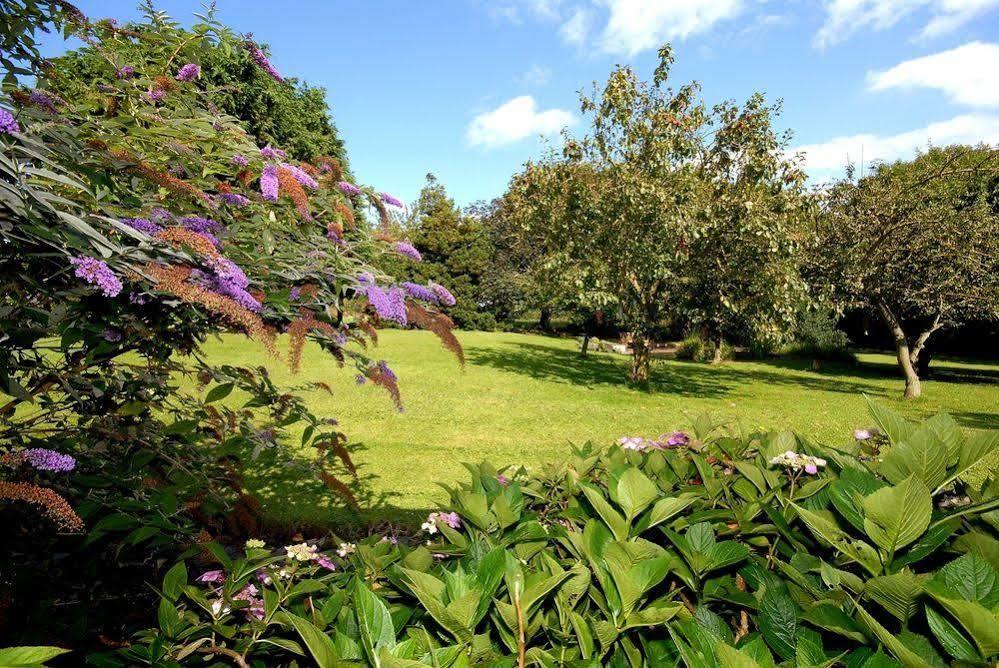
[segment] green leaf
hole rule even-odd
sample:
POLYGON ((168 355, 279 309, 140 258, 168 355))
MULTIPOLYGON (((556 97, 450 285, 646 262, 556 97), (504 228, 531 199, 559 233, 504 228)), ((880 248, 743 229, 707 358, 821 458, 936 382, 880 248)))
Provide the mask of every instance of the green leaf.
POLYGON ((931 606, 926 606, 926 615, 929 628, 941 646, 948 654, 956 659, 964 661, 976 661, 981 658, 974 647, 956 627, 945 617, 939 613, 931 606))
POLYGON ((896 573, 872 578, 866 584, 864 590, 865 597, 878 603, 904 624, 915 612, 917 608, 916 601, 923 591, 925 576, 916 575, 906 568, 896 573))
POLYGON ((626 518, 630 521, 647 508, 659 495, 659 490, 653 482, 636 467, 630 467, 624 471, 616 481, 615 490, 616 502, 624 511, 626 518))
POLYGON ((935 579, 927 584, 926 591, 949 613, 954 617, 969 634, 983 656, 989 657, 999 652, 999 614, 983 606, 979 603, 958 598, 940 581, 935 579))
POLYGON ((171 601, 176 601, 182 592, 188 581, 188 573, 184 562, 180 561, 168 570, 164 577, 163 586, 163 593, 165 597, 171 601))
POLYGON ((624 540, 628 537, 629 529, 629 523, 623 516, 614 509, 606 499, 601 491, 593 486, 584 484, 580 488, 594 509, 610 530, 617 540, 624 540))
POLYGON ((648 516, 648 523, 644 528, 651 528, 671 518, 692 504, 699 496, 691 493, 686 493, 676 497, 669 497, 661 499, 654 504, 648 516))
POLYGON ((999 456, 994 455, 999 448, 999 429, 985 432, 978 432, 967 437, 960 447, 957 468, 941 486, 944 486, 954 480, 965 478, 970 471, 977 470, 980 466, 984 469, 979 476, 984 480, 988 478, 996 469, 999 464, 999 456), (984 464, 987 460, 989 464, 984 464))
POLYGON ((866 637, 855 621, 837 606, 830 603, 821 603, 803 613, 801 619, 817 627, 840 635, 862 644, 866 642, 866 637))
POLYGON ((832 546, 844 555, 861 565, 871 573, 875 575, 881 572, 881 563, 876 551, 869 544, 854 539, 845 532, 829 517, 808 510, 795 504, 791 504, 801 518, 813 533, 832 546))
POLYGON ((212 403, 226 398, 232 391, 235 385, 231 382, 218 385, 213 388, 208 393, 205 399, 204 403, 212 403))
POLYGON ((977 554, 966 554, 950 562, 941 569, 935 578, 941 580, 962 598, 968 601, 982 602, 986 607, 992 607, 999 582, 999 574, 989 562, 977 554))
POLYGON ((336 668, 339 664, 339 656, 333 641, 324 633, 308 620, 283 610, 276 617, 279 621, 289 624, 294 628, 301 638, 309 652, 320 668, 336 668))
POLYGON ((880 467, 881 473, 893 483, 898 483, 911 476, 917 477, 930 489, 934 489, 947 478, 946 468, 948 457, 947 445, 941 441, 931 425, 924 424, 904 437, 900 442, 893 445, 884 457, 880 467))
POLYGON ((719 641, 715 646, 715 655, 719 662, 722 668, 761 668, 759 663, 753 658, 739 650, 723 642, 719 641))
POLYGON ((883 626, 858 603, 855 605, 858 617, 858 621, 866 627, 906 668, 934 668, 930 664, 906 646, 892 633, 883 626))
POLYGON ((877 545, 891 554, 918 539, 926 530, 929 525, 932 512, 932 501, 929 489, 920 479, 913 475, 894 487, 880 489, 864 499, 863 505, 865 516, 864 526, 867 533, 877 545))
POLYGON ((0 648, 0 666, 7 668, 29 668, 43 665, 48 660, 70 652, 70 650, 55 647, 37 646, 22 646, 18 647, 0 648))
POLYGON ((882 432, 886 434, 893 445, 895 445, 900 442, 913 431, 914 426, 895 411, 887 407, 878 405, 872 402, 870 398, 865 395, 869 410, 876 423, 882 432))
POLYGON ((795 656, 796 648, 796 637, 798 625, 797 616, 797 607, 794 602, 786 592, 775 588, 767 588, 760 602, 757 618, 760 630, 771 648, 783 659, 791 659, 795 656))
POLYGON ((382 649, 392 649, 395 645, 395 633, 391 615, 383 601, 358 579, 355 581, 354 594, 355 611, 361 638, 361 642, 366 654, 373 665, 377 668, 380 664, 378 652, 382 649))

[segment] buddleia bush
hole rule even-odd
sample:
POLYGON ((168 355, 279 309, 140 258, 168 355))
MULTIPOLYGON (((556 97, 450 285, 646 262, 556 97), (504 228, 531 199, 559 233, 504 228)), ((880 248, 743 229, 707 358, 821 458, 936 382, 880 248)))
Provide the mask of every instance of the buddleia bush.
POLYGON ((912 424, 886 408, 872 406, 873 426, 846 443, 825 446, 788 432, 747 433, 700 417, 691 432, 622 439, 611 447, 582 446, 566 462, 535 472, 486 464, 468 467, 471 481, 449 489, 451 508, 432 513, 424 524, 425 542, 376 535, 352 545, 334 537, 277 549, 252 540, 237 557, 218 551, 218 563, 203 572, 178 563, 163 584, 159 627, 142 633, 132 647, 101 659, 108 665, 201 663, 203 653, 259 665, 504 666, 670 666, 736 668, 762 666, 936 667, 993 665, 999 651, 999 555, 996 468, 997 432, 963 432, 947 414, 912 424))
POLYGON ((263 367, 239 368, 215 365, 200 354, 200 345, 215 334, 244 334, 232 345, 259 345, 264 354, 297 370, 307 340, 401 403, 396 375, 372 351, 383 320, 429 328, 451 349, 461 352, 442 307, 454 304, 445 286, 403 285, 369 267, 373 257, 407 250, 387 233, 389 220, 403 204, 390 195, 347 181, 336 158, 294 161, 279 146, 258 146, 240 120, 225 113, 212 101, 219 89, 201 77, 201 58, 220 51, 243 50, 266 77, 282 80, 255 40, 228 30, 208 11, 187 31, 150 6, 139 24, 89 19, 65 1, 25 0, 0 6, 2 57, 6 72, 0 104, 0 461, 0 516, 5 546, 1 597, 17 615, 0 617, 0 636, 69 641, 124 629, 158 567, 188 548, 200 553, 214 539, 236 540, 260 532, 267 518, 259 498, 242 480, 243 465, 280 468, 325 491, 331 507, 360 508, 371 492, 353 462, 354 447, 332 417, 313 414, 300 393, 330 388, 321 383, 278 388, 263 367), (54 28, 81 41, 94 59, 85 72, 38 58, 34 35, 54 28))

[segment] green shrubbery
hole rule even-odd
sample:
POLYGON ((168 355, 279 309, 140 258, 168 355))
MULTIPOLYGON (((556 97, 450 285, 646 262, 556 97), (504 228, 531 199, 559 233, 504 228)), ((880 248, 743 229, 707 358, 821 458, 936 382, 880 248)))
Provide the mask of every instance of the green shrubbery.
POLYGON ((836 327, 836 319, 832 314, 811 310, 799 314, 793 343, 786 347, 783 353, 820 360, 846 362, 851 363, 856 361, 854 354, 848 350, 849 340, 846 333, 836 327))
POLYGON ((834 447, 815 444, 790 433, 744 433, 724 428, 705 417, 696 420, 692 437, 679 432, 653 440, 634 437, 606 450, 585 445, 564 464, 536 472, 470 465, 471 482, 450 490, 452 512, 433 513, 424 525, 430 539, 423 545, 378 535, 353 545, 334 541, 332 554, 303 543, 276 552, 252 541, 237 558, 209 545, 215 564, 191 573, 179 563, 164 580, 158 628, 144 633, 135 645, 101 661, 103 665, 203 663, 202 653, 268 665, 286 665, 309 656, 322 667, 353 663, 387 666, 673 666, 734 668, 764 666, 936 667, 949 663, 989 666, 999 652, 999 516, 993 455, 999 445, 997 432, 963 433, 946 414, 913 425, 884 408, 872 408, 877 429, 858 430, 854 442, 834 447))
POLYGON ((691 335, 681 342, 676 354, 677 359, 687 360, 704 363, 730 360, 734 358, 734 350, 729 344, 723 341, 717 344, 697 335, 691 335))

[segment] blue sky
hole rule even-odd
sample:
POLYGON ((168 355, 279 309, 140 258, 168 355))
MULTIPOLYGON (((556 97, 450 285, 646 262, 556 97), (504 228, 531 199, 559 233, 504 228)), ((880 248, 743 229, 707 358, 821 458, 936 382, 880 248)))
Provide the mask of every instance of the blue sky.
MULTIPOLYGON (((841 174, 847 157, 858 162, 862 146, 866 161, 910 156, 927 143, 982 141, 999 144, 999 0, 844 0, 779 2, 763 0, 329 0, 295 1, 217 0, 222 21, 269 44, 278 71, 327 88, 329 102, 359 180, 412 201, 429 171, 437 175, 461 205, 500 195, 524 161, 543 152, 543 133, 554 137, 563 124, 582 132, 577 91, 605 78, 615 63, 631 64, 645 77, 651 76, 658 44, 670 40, 676 51, 675 81, 699 80, 706 100, 743 99, 758 89, 785 102, 782 125, 795 131, 795 145, 807 150, 809 172, 819 179, 841 174)), ((136 18, 135 0, 80 0, 75 3, 91 17, 136 18)), ((203 5, 193 0, 158 0, 157 6, 186 24, 203 5)), ((46 51, 57 54, 61 46, 52 40, 46 51)))

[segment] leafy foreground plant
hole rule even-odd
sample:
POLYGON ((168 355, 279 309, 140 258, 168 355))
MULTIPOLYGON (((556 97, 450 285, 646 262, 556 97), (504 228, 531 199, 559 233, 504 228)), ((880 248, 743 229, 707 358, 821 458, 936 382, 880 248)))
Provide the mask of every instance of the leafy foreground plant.
POLYGON ((947 414, 913 425, 888 409, 871 406, 877 428, 856 430, 854 443, 836 447, 818 445, 789 433, 744 433, 699 417, 690 436, 679 432, 656 439, 625 438, 612 448, 579 447, 567 462, 538 473, 470 465, 471 483, 449 490, 453 511, 433 513, 422 526, 431 539, 417 546, 379 535, 323 553, 319 544, 290 545, 279 554, 252 540, 238 559, 213 546, 218 565, 192 579, 185 563, 176 564, 163 583, 158 628, 141 633, 133 647, 92 659, 98 665, 204 663, 204 653, 238 665, 513 666, 671 666, 737 668, 763 666, 933 667, 993 665, 999 650, 999 555, 996 468, 997 432, 963 433, 947 414))

